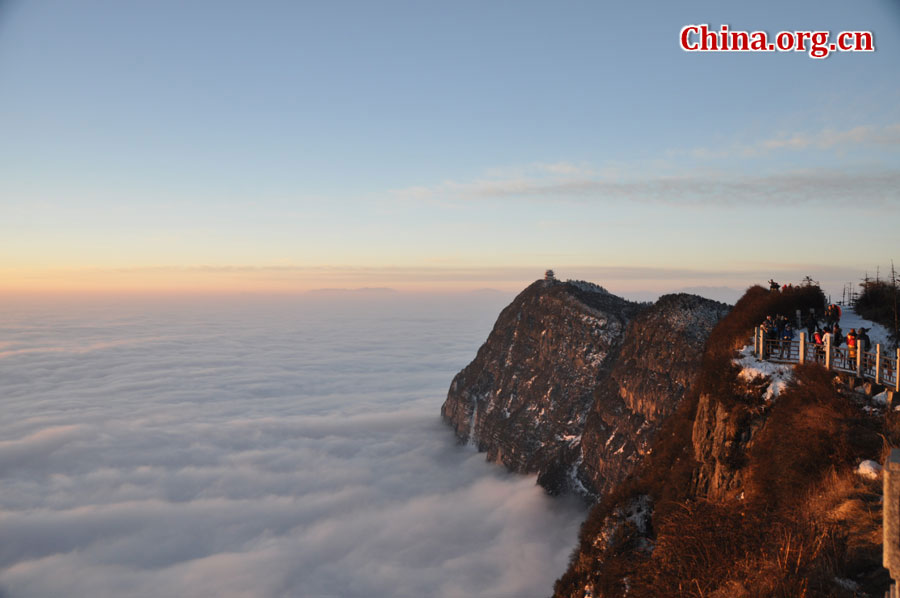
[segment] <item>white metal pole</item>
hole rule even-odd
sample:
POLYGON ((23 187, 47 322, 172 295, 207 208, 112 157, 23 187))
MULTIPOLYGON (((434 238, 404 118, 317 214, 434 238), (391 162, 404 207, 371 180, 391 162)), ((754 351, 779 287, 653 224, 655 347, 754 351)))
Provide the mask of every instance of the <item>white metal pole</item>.
POLYGON ((798 362, 801 364, 805 363, 806 347, 806 332, 800 332, 799 339, 799 353, 798 362))
POLYGON ((876 346, 875 371, 875 380, 876 384, 881 384, 881 345, 879 342, 876 346))
POLYGON ((900 393, 900 347, 897 350, 897 359, 894 370, 895 376, 895 391, 900 393))
POLYGON ((856 354, 856 367, 857 377, 862 378, 863 351, 862 345, 857 335, 855 342, 856 354))

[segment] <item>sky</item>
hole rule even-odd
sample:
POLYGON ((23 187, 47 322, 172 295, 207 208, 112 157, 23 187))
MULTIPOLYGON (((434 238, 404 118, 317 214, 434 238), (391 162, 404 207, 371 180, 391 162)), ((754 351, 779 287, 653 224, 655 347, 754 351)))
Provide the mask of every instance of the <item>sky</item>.
POLYGON ((896 233, 900 204, 900 5, 894 0, 774 2, 700 1, 652 3, 496 1, 412 2, 62 1, 0 3, 0 292, 293 292, 321 288, 389 287, 402 290, 518 289, 553 267, 564 278, 585 278, 622 293, 655 293, 684 288, 742 288, 773 276, 787 283, 809 275, 837 289, 898 259, 896 233), (876 51, 836 53, 817 61, 804 52, 740 53, 683 52, 678 43, 683 26, 703 23, 741 30, 871 30, 876 51))
POLYGON ((214 303, 191 298, 119 302, 94 298, 62 309, 50 300, 41 305, 19 300, 0 313, 0 377, 3 381, 0 461, 0 596, 15 598, 63 596, 277 598, 391 598, 549 595, 555 579, 564 571, 586 509, 578 499, 548 497, 533 476, 516 475, 488 462, 472 447, 459 445, 451 429, 440 422, 439 410, 453 374, 472 358, 505 300, 482 297, 461 302, 434 295, 431 300, 312 297, 226 297, 214 303))

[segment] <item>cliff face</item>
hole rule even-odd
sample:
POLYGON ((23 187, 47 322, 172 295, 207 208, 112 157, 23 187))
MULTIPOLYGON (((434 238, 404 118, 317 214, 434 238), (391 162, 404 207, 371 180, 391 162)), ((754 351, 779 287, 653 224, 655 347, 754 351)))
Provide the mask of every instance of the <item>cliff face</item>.
POLYGON ((691 295, 665 295, 656 304, 640 313, 628 326, 618 355, 607 378, 598 385, 594 402, 586 422, 582 444, 582 463, 579 473, 583 483, 599 495, 607 491, 627 474, 647 451, 661 424, 679 405, 700 367, 705 343, 713 327, 729 311, 726 305, 691 295))
POLYGON ((640 309, 639 305, 609 294, 596 285, 543 281, 537 281, 524 290, 500 315, 491 333, 474 360, 454 378, 441 414, 461 440, 472 442, 493 461, 502 463, 515 472, 544 472, 560 463, 574 463, 579 451, 580 438, 598 381, 607 373, 609 360, 620 344, 628 321, 640 309))
MULTIPOLYGON (((647 383, 631 397, 632 385, 653 380, 655 364, 664 356, 647 349, 636 353, 646 358, 629 362, 627 337, 610 377, 619 388, 622 409, 637 417, 664 419, 644 458, 633 469, 633 475, 601 499, 585 521, 568 571, 557 582, 554 595, 559 598, 673 596, 747 598, 754 596, 882 596, 889 580, 881 567, 880 482, 859 477, 856 467, 864 459, 879 459, 882 437, 892 445, 900 441, 900 431, 850 385, 836 384, 834 374, 812 364, 793 368, 791 381, 773 402, 767 393, 768 379, 747 379, 736 364, 737 350, 750 342, 752 327, 769 313, 789 313, 821 305, 824 298, 817 286, 773 294, 754 286, 708 336, 702 359, 673 365, 673 372, 700 368, 686 392, 676 384, 679 374, 672 374, 672 386, 647 383), (676 408, 665 396, 679 391, 685 397, 676 408), (617 379, 618 366, 636 375, 632 381, 617 379)), ((587 421, 584 437, 585 464, 604 442, 602 434, 590 441, 592 421, 606 411, 599 400, 587 421)), ((650 309, 631 323, 628 331, 641 329, 640 318, 653 316, 650 309)))
POLYGON ((624 477, 646 450, 661 421, 675 409, 695 373, 706 336, 727 309, 726 305, 689 295, 670 295, 651 306, 631 303, 589 283, 538 281, 527 288, 501 313, 489 337, 472 362, 454 378, 441 412, 461 440, 472 442, 493 461, 502 463, 515 472, 539 473, 539 483, 554 493, 573 488, 585 494, 600 494, 624 477))

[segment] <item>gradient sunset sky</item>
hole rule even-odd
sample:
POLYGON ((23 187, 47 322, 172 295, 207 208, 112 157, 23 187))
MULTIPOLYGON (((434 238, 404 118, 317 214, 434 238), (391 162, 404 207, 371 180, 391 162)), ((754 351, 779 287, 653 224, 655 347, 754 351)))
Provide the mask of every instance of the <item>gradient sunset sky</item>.
POLYGON ((693 286, 743 286, 770 278, 796 282, 807 274, 837 287, 900 258, 900 4, 894 0, 621 2, 513 1, 394 2, 0 0, 0 291, 300 291, 324 287, 386 286, 401 289, 517 289, 552 267, 564 278, 586 278, 620 292, 668 291, 693 286), (744 30, 866 30, 874 32, 875 53, 837 53, 818 61, 803 53, 687 53, 677 43, 682 26, 704 23, 744 30))

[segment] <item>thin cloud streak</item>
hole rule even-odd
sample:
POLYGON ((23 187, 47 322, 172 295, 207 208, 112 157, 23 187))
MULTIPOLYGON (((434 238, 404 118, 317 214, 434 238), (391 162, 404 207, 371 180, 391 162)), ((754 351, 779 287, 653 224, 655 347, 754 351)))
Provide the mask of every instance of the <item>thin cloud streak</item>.
POLYGON ((872 149, 889 149, 900 145, 900 122, 882 126, 862 125, 842 130, 828 128, 817 132, 785 132, 751 143, 740 143, 729 146, 716 148, 702 147, 695 148, 687 152, 693 157, 699 159, 719 159, 731 157, 756 158, 772 155, 777 152, 815 150, 821 151, 832 150, 845 151, 851 148, 859 150, 872 149))
POLYGON ((869 125, 855 127, 849 130, 839 131, 828 129, 812 135, 799 133, 784 137, 775 138, 761 142, 760 147, 767 149, 780 149, 784 148, 798 150, 810 148, 823 149, 829 149, 851 145, 889 146, 894 145, 900 145, 900 122, 884 127, 877 127, 869 125))
POLYGON ((480 180, 469 183, 449 181, 434 187, 418 187, 394 192, 400 197, 419 200, 438 199, 450 201, 504 200, 521 199, 556 202, 560 201, 651 204, 699 207, 774 206, 846 207, 853 206, 879 207, 900 202, 900 170, 886 170, 862 173, 816 170, 801 170, 790 172, 756 176, 713 174, 690 174, 679 176, 655 176, 643 180, 617 181, 595 178, 528 178, 497 180, 480 180))

